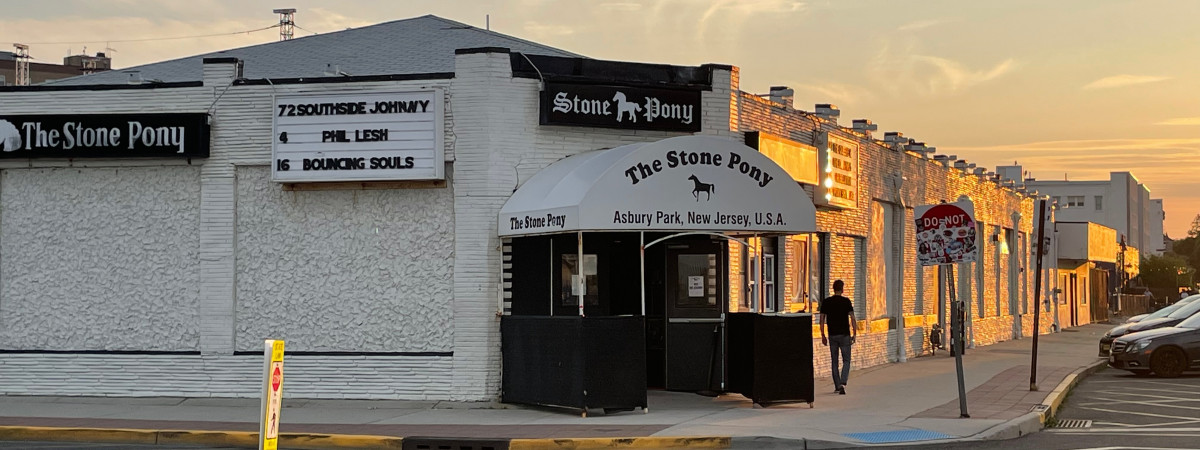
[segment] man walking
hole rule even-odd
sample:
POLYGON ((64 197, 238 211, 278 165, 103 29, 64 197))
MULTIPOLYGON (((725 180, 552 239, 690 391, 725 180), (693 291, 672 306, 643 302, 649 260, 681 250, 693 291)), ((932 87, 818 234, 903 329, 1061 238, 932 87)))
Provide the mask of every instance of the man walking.
POLYGON ((856 337, 856 323, 853 313, 852 303, 849 298, 843 296, 844 282, 837 279, 833 284, 834 295, 824 299, 819 305, 820 321, 820 329, 822 340, 822 344, 830 347, 832 363, 831 370, 837 394, 845 395, 845 385, 850 371, 851 349, 856 337), (841 367, 839 371, 839 351, 841 355, 841 367), (828 338, 825 332, 828 323, 828 338))

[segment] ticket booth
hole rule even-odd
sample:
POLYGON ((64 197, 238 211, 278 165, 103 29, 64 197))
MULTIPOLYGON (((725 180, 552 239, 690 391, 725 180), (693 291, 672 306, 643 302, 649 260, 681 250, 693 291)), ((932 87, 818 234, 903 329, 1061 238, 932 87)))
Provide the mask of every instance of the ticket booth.
POLYGON ((815 231, 815 210, 806 192, 770 159, 737 141, 720 137, 682 136, 652 143, 636 144, 578 154, 549 165, 524 183, 501 209, 498 232, 511 249, 505 261, 510 307, 502 319, 503 401, 611 410, 645 407, 646 388, 697 392, 723 390, 730 347, 725 331, 729 290, 728 267, 730 243, 752 236, 783 236, 815 231))

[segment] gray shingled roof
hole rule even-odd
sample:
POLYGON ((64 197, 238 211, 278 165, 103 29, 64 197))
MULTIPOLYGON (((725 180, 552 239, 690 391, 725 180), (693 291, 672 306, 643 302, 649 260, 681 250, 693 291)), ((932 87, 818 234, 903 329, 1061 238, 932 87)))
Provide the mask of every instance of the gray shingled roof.
POLYGON ((48 82, 53 85, 96 85, 125 84, 130 76, 123 71, 138 70, 143 79, 169 82, 202 81, 203 66, 202 59, 210 57, 235 57, 244 61, 244 77, 249 79, 322 77, 329 64, 353 76, 454 72, 455 49, 486 47, 505 47, 517 52, 550 56, 581 57, 573 53, 431 15, 351 29, 222 51, 48 82))

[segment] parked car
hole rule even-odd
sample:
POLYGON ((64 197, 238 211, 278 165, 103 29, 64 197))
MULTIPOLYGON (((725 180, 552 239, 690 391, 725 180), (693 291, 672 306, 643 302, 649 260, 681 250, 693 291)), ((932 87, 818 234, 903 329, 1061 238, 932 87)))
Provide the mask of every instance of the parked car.
POLYGON ((1171 326, 1194 314, 1196 310, 1184 315, 1174 322, 1167 324, 1157 321, 1166 319, 1171 315, 1189 305, 1195 304, 1196 308, 1200 308, 1200 295, 1192 295, 1146 316, 1138 322, 1119 325, 1111 329, 1102 336, 1099 342, 1099 356, 1107 357, 1113 341, 1117 338, 1129 333, 1155 328, 1171 326), (1137 329, 1134 327, 1142 327, 1137 329))
POLYGON ((1172 327, 1165 327, 1128 334, 1115 340, 1109 358, 1109 366, 1115 368, 1129 371, 1139 375, 1154 374, 1166 378, 1176 377, 1189 370, 1200 370, 1200 314, 1196 314, 1172 327))
POLYGON ((1135 323, 1142 320, 1151 314, 1149 313, 1145 313, 1147 314, 1142 314, 1133 316, 1127 319, 1125 323, 1135 323))

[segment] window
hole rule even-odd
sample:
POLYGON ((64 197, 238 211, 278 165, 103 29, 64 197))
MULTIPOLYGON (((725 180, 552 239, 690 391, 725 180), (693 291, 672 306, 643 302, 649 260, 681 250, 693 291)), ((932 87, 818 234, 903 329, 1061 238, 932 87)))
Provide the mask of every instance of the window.
POLYGON ((1060 196, 1055 196, 1052 198, 1053 202, 1052 203, 1056 205, 1063 206, 1062 199, 1060 196))
POLYGON ((561 255, 560 265, 561 297, 560 301, 562 306, 569 306, 578 304, 578 294, 583 294, 586 305, 595 306, 599 305, 599 285, 597 273, 597 254, 583 254, 582 272, 578 260, 578 254, 571 253, 561 255))
POLYGON ((1102 210, 1103 208, 1103 196, 1094 196, 1094 206, 1095 210, 1102 210))
POLYGON ((1082 207, 1084 204, 1084 196, 1067 196, 1067 202, 1066 207, 1082 207))

